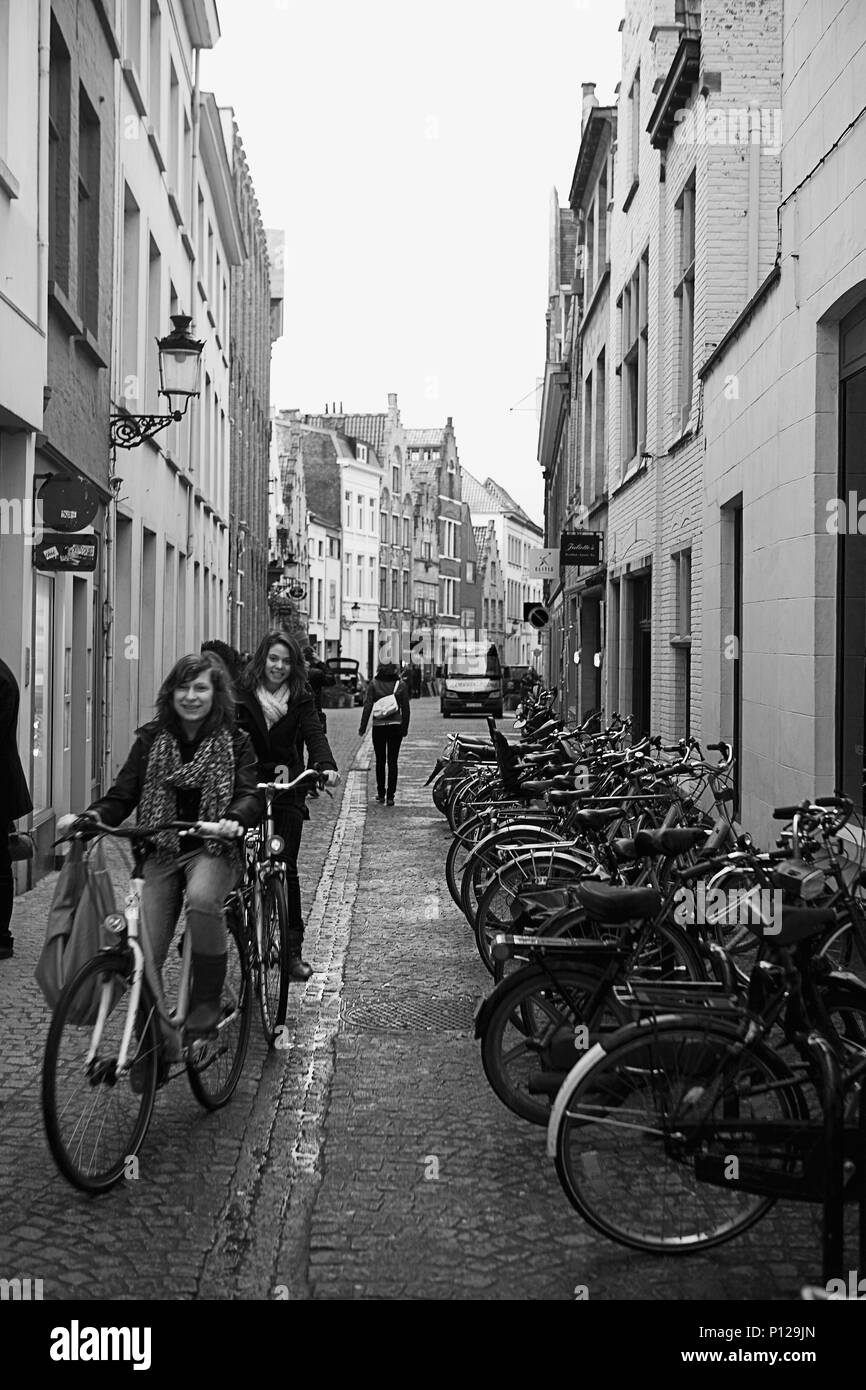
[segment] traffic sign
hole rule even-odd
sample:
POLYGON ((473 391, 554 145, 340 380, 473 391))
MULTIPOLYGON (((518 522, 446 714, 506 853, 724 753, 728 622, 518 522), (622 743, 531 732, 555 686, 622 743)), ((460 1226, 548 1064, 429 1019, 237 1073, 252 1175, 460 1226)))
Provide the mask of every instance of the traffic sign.
POLYGON ((541 604, 529 601, 524 603, 523 614, 523 621, 531 624, 534 628, 539 629, 545 626, 549 620, 549 614, 546 608, 541 604))
POLYGON ((559 553, 555 548, 529 547, 529 572, 532 578, 554 580, 558 576, 559 560, 559 553))

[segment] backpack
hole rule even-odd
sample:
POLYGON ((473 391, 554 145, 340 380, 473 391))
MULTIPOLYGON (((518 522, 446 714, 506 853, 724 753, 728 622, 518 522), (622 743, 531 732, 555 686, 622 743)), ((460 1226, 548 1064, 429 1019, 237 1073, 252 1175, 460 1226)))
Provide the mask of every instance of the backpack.
POLYGON ((400 682, 399 677, 395 684, 393 692, 376 700, 372 706, 371 714, 374 722, 380 722, 393 717, 400 710, 396 695, 397 688, 400 682))

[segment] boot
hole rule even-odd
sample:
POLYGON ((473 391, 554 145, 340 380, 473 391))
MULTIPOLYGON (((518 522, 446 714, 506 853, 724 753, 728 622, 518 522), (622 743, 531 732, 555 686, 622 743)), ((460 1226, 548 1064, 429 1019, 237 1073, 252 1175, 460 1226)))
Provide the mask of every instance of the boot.
POLYGON ((287 940, 289 963, 289 974, 291 979, 297 981, 307 981, 312 974, 312 967, 300 957, 303 941, 303 930, 299 931, 288 930, 287 935, 287 940))
POLYGON ((189 1012, 184 1026, 188 1035, 200 1036, 215 1035, 218 1024, 222 1016, 221 997, 227 969, 227 952, 220 955, 203 955, 192 952, 192 971, 193 979, 189 1012))

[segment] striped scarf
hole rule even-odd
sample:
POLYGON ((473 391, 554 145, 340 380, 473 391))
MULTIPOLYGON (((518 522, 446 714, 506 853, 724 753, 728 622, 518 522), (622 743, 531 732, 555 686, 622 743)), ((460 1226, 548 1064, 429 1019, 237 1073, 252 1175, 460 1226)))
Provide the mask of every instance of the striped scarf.
MULTIPOLYGON (((145 827, 178 819, 177 792, 200 789, 198 819, 205 821, 216 821, 222 818, 234 794, 235 764, 232 734, 228 728, 202 738, 190 763, 183 764, 177 738, 166 728, 156 736, 150 750, 137 819, 138 825, 145 827)), ((177 831, 162 831, 154 836, 159 860, 175 857, 181 852, 181 844, 177 831)), ((210 855, 238 852, 232 845, 208 840, 204 847, 210 855)))

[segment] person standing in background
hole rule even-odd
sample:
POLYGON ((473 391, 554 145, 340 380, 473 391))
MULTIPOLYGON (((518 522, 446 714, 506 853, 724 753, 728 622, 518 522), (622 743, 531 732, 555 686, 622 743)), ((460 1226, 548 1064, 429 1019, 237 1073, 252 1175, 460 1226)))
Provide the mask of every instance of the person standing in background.
POLYGON ((9 842, 10 831, 14 831, 14 821, 30 812, 33 806, 17 746, 17 731, 20 697, 18 684, 10 668, 0 659, 0 959, 12 958, 14 945, 11 927, 14 897, 14 884, 9 842))
POLYGON ((376 701, 393 694, 397 704, 396 711, 379 718, 373 717, 372 737, 376 761, 377 803, 393 807, 398 777, 398 762, 401 743, 408 732, 410 719, 410 704, 405 682, 401 679, 399 669, 394 662, 380 664, 374 679, 368 686, 358 734, 364 735, 376 701), (386 758, 387 762, 387 788, 386 783, 386 758))

